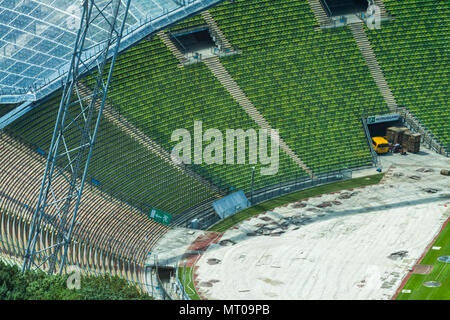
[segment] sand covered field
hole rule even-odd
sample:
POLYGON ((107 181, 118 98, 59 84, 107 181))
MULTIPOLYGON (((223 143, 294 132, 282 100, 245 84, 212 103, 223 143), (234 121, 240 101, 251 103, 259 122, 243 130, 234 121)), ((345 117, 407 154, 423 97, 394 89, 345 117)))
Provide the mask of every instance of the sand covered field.
POLYGON ((420 166, 409 161, 392 165, 382 182, 377 185, 325 195, 290 204, 252 218, 225 232, 219 242, 210 246, 196 263, 197 269, 195 277, 199 294, 206 299, 391 299, 408 272, 414 265, 450 214, 450 178, 439 174, 440 169, 448 166, 448 158, 437 161, 427 161, 420 166))

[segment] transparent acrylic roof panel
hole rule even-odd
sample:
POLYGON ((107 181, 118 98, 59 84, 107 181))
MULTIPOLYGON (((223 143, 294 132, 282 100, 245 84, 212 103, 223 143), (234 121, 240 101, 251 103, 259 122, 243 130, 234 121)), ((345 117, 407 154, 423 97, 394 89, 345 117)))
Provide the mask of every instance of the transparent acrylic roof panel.
MULTIPOLYGON (((44 81, 54 76, 60 68, 69 63, 80 22, 82 8, 80 0, 0 0, 0 95, 20 91, 27 92, 44 85, 44 81)), ((184 0, 132 0, 127 20, 126 29, 131 30, 137 26, 143 21, 161 16, 182 6, 184 0)), ((86 46, 94 46, 107 37, 107 26, 105 21, 98 19, 87 39, 86 46)), ((104 8, 111 0, 96 0, 96 5, 100 8, 104 8)), ((102 13, 111 16, 111 5, 102 13)), ((124 9, 125 0, 121 0, 124 9)), ((118 15, 123 17, 123 11, 118 15)))

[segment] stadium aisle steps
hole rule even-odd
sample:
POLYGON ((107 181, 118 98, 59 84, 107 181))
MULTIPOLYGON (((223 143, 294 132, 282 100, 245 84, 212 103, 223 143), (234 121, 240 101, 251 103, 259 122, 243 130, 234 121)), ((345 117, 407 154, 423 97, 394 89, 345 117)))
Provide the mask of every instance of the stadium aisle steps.
POLYGON ((322 27, 330 24, 331 20, 326 13, 320 1, 321 0, 308 0, 308 2, 320 26, 322 27))
MULTIPOLYGON (((257 125, 245 112, 203 63, 188 65, 181 69, 176 67, 179 62, 164 44, 157 35, 149 43, 146 39, 118 57, 109 98, 111 106, 142 132, 170 153, 176 143, 171 141, 172 132, 183 127, 191 132, 195 121, 202 121, 204 130, 215 128, 224 133, 227 129, 258 129, 257 125)), ((188 167, 226 192, 238 190, 250 191, 252 166, 247 160, 245 164, 232 166, 225 164, 192 164, 188 167)), ((306 174, 283 152, 280 156, 279 174, 272 176, 259 175, 259 164, 256 165, 255 190, 269 186, 277 185, 284 181, 290 181, 306 174)), ((182 24, 181 29, 175 26, 176 30, 182 30, 187 26, 193 29, 197 25, 205 26, 205 21, 200 17, 182 24)), ((192 209, 209 199, 202 199, 192 209)))
POLYGON ((166 32, 164 31, 159 31, 157 34, 158 36, 161 40, 167 47, 178 60, 179 62, 178 67, 182 68, 183 67, 185 62, 186 62, 186 58, 184 54, 178 49, 170 39, 166 32))
POLYGON ((221 57, 220 61, 248 98, 272 127, 280 130, 280 135, 292 149, 313 172, 318 174, 330 171, 371 165, 372 162, 361 122, 362 114, 375 113, 385 113, 389 110, 350 31, 346 28, 317 29, 317 21, 308 1, 282 0, 275 2, 267 0, 235 0, 209 10, 222 31, 233 46, 239 48, 241 54, 228 57, 221 57))
MULTIPOLYGON (((223 194, 223 191, 209 181, 207 180, 184 165, 178 165, 173 162, 169 153, 158 144, 147 136, 113 108, 106 102, 103 109, 103 114, 106 119, 117 126, 121 130, 142 145, 146 147, 148 151, 156 155, 168 165, 174 168, 174 169, 195 179, 201 184, 217 193, 218 195, 223 194)), ((88 97, 92 94, 90 89, 84 84, 80 82, 78 88, 81 96, 88 97)), ((97 111, 100 109, 101 101, 97 100, 96 105, 97 111)))
POLYGON ((397 108, 398 106, 394 96, 391 91, 382 71, 368 38, 367 37, 364 30, 363 22, 358 23, 354 23, 349 25, 350 28, 358 46, 364 57, 371 73, 385 101, 389 108, 397 108))
MULTIPOLYGON (((223 66, 218 57, 204 59, 204 62, 216 77, 245 111, 262 129, 267 129, 270 133, 273 129, 240 88, 223 66)), ((312 179, 314 175, 310 169, 305 164, 279 136, 279 144, 281 149, 297 164, 305 171, 306 171, 312 179)))
POLYGON ((232 46, 223 33, 220 29, 212 16, 209 11, 203 11, 201 14, 205 21, 208 25, 212 31, 212 32, 218 36, 219 41, 223 47, 222 49, 233 49, 233 47, 232 46))
POLYGON ((387 13, 385 5, 383 0, 374 0, 374 3, 379 7, 380 7, 381 14, 381 18, 384 19, 389 17, 389 14, 387 13))
POLYGON ((382 23, 380 29, 366 31, 372 47, 392 91, 398 104, 407 108, 410 113, 419 120, 421 125, 425 130, 430 132, 441 145, 450 150, 450 115, 448 104, 450 97, 450 75, 448 66, 449 56, 448 44, 449 40, 450 2, 443 0, 438 1, 428 0, 406 0, 402 1, 390 0, 383 0, 387 13, 396 18, 382 23))
MULTIPOLYGON (((94 152, 90 163, 88 181, 92 184, 94 178, 99 184, 101 189, 117 199, 132 205, 144 211, 149 210, 149 206, 174 214, 182 213, 191 207, 208 199, 216 198, 216 193, 208 187, 170 165, 120 129, 103 115, 101 120, 94 152)), ((29 144, 31 148, 45 154, 49 146, 59 105, 59 94, 35 108, 29 113, 9 126, 7 129, 23 139, 29 144)), ((70 148, 79 145, 79 132, 73 130, 66 135, 66 142, 70 148)), ((76 113, 77 104, 70 107, 76 113)))

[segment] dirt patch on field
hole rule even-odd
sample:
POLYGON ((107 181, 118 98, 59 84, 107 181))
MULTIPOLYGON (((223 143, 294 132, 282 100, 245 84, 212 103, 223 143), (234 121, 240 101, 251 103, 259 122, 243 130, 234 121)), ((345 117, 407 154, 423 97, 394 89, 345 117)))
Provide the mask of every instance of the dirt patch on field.
POLYGON ((348 199, 352 197, 352 193, 347 192, 343 192, 339 197, 338 195, 338 198, 343 200, 344 199, 348 199))
POLYGON ((436 193, 440 191, 439 189, 431 188, 426 188, 422 190, 426 191, 425 192, 434 194, 435 193, 436 193))
POLYGON ((281 236, 282 233, 283 235, 284 231, 276 231, 278 232, 273 232, 269 235, 272 236, 281 236))
POLYGON ((234 241, 229 239, 224 239, 226 240, 221 240, 219 243, 220 246, 230 246, 235 245, 235 242, 234 241))
POLYGON ((223 234, 214 232, 208 232, 208 233, 198 236, 196 240, 190 244, 187 252, 183 256, 184 259, 186 259, 186 267, 193 267, 206 249, 212 244, 217 244, 220 240, 223 234))
POLYGON ((292 207, 295 208, 303 208, 307 206, 307 204, 302 202, 297 202, 293 204, 292 207))
POLYGON ((420 172, 428 173, 433 172, 434 172, 434 170, 430 168, 420 168, 415 171, 420 172))
POLYGON ((221 237, 223 235, 220 233, 212 232, 208 232, 208 233, 201 235, 190 245, 189 250, 194 251, 204 251, 213 243, 217 243, 221 237))
POLYGON ((413 269, 412 273, 415 274, 429 274, 432 272, 433 268, 433 266, 431 265, 426 265, 418 264, 414 266, 413 269))
POLYGON ((268 284, 275 286, 282 285, 285 283, 281 281, 280 281, 267 278, 258 278, 258 279, 263 281, 268 284))
POLYGON ((205 281, 198 284, 200 285, 198 286, 203 287, 211 287, 214 285, 209 281, 205 281))
POLYGON ((213 258, 212 259, 208 259, 207 262, 209 265, 215 265, 220 263, 221 261, 221 260, 213 258))
POLYGON ((324 202, 320 203, 322 204, 317 205, 318 209, 319 208, 331 207, 332 205, 332 203, 328 201, 324 202))

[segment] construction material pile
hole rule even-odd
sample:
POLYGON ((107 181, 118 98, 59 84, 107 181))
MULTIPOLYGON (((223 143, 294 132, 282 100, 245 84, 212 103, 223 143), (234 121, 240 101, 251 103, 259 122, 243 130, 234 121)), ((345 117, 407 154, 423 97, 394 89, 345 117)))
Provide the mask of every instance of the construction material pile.
POLYGON ((388 140, 394 144, 400 144, 404 150, 413 153, 418 153, 420 150, 421 134, 411 132, 408 128, 404 127, 388 127, 386 135, 388 140))

